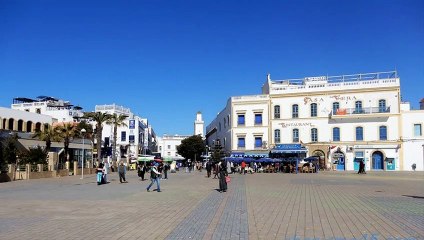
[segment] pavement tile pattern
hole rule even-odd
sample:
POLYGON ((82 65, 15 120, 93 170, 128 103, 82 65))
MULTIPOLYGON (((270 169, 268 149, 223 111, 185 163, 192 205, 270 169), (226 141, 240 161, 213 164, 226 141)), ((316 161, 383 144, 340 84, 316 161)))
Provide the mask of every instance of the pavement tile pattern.
POLYGON ((134 172, 129 172, 127 178, 130 183, 120 184, 116 173, 109 174, 109 184, 97 186, 94 175, 87 175, 81 180, 79 176, 0 183, 0 239, 214 239, 364 239, 402 239, 419 240, 424 239, 424 172, 370 172, 365 175, 358 175, 351 172, 325 172, 317 174, 273 174, 267 173, 239 175, 230 175, 232 179, 227 193, 218 193, 218 179, 205 178, 206 172, 197 172, 189 173, 179 172, 169 175, 170 180, 161 180, 161 192, 146 192, 146 188, 150 181, 140 181, 134 172))

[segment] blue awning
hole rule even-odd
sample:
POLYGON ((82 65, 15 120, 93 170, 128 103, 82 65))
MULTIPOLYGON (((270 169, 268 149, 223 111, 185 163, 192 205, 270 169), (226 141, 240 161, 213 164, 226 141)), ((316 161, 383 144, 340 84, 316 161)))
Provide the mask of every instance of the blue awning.
POLYGON ((273 149, 272 148, 271 153, 306 153, 307 151, 306 149, 294 150, 283 150, 273 149))

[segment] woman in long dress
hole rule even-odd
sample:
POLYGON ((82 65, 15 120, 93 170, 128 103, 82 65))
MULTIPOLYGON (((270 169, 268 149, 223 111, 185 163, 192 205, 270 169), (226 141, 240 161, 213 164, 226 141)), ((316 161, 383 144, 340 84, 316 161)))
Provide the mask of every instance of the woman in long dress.
POLYGON ((219 191, 221 192, 225 192, 227 191, 227 187, 226 176, 228 176, 227 170, 226 169, 226 165, 224 161, 220 161, 219 165, 218 163, 219 175, 219 191))

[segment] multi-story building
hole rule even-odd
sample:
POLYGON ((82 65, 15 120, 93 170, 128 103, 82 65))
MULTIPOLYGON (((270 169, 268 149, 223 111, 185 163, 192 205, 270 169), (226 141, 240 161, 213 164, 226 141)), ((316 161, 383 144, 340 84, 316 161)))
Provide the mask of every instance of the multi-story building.
MULTIPOLYGON (((402 118, 400 94, 400 80, 396 72, 375 73, 335 76, 306 77, 302 79, 272 80, 269 74, 263 87, 261 95, 232 97, 228 100, 227 105, 218 115, 206 129, 207 144, 213 144, 217 139, 226 150, 228 155, 258 156, 269 155, 275 156, 296 153, 300 156, 319 156, 321 168, 344 170, 357 170, 359 166, 359 161, 364 161, 368 170, 407 170, 409 163, 403 156, 404 147, 402 127, 405 122, 402 118)), ((414 116, 424 116, 422 113, 414 113, 414 116)))
POLYGON ((29 112, 51 116, 53 118, 58 122, 74 122, 83 116, 82 107, 78 106, 75 106, 68 101, 51 97, 44 96, 40 96, 35 99, 27 98, 14 98, 11 107, 13 109, 29 112))
MULTIPOLYGON (((131 112, 129 108, 113 104, 109 105, 95 105, 95 111, 98 112, 128 116, 125 122, 125 126, 119 126, 117 130, 117 139, 114 139, 113 130, 114 126, 105 124, 103 128, 102 135, 103 146, 107 148, 107 155, 111 157, 112 151, 112 145, 113 141, 116 141, 116 153, 117 157, 129 157, 136 158, 140 154, 149 154, 156 151, 156 137, 151 125, 148 124, 148 119, 137 116, 131 112)), ((95 128, 95 123, 92 124, 95 128)))
POLYGON ((191 136, 186 135, 168 135, 164 134, 163 136, 158 139, 158 144, 159 148, 158 150, 163 158, 170 158, 178 160, 179 159, 183 159, 182 156, 177 153, 177 148, 181 143, 181 141, 191 136))

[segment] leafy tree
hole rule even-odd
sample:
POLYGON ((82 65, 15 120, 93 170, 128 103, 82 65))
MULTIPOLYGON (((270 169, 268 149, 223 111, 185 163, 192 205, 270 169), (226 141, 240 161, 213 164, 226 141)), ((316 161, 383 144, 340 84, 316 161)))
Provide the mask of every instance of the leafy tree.
POLYGON ((42 147, 38 146, 36 147, 38 148, 30 148, 29 151, 26 152, 21 154, 21 162, 19 163, 26 164, 33 164, 31 165, 40 164, 47 164, 47 152, 42 147))
POLYGON ((116 151, 117 133, 117 128, 121 126, 123 126, 124 127, 128 125, 125 122, 125 120, 129 117, 126 115, 118 115, 115 113, 111 115, 110 119, 105 122, 113 126, 113 133, 114 139, 112 149, 112 159, 113 163, 115 163, 117 159, 116 155, 116 151))
POLYGON ((201 136, 197 135, 193 135, 193 136, 187 138, 183 140, 179 146, 177 146, 177 152, 183 157, 187 159, 192 159, 192 160, 196 159, 200 159, 200 156, 205 149, 205 144, 201 136))
POLYGON ((59 129, 46 125, 42 131, 39 131, 41 130, 36 131, 32 137, 35 138, 36 138, 42 141, 45 141, 46 145, 45 152, 47 153, 49 152, 51 147, 51 143, 54 141, 61 141, 60 134, 57 130, 59 129))
POLYGON ((103 124, 111 118, 111 115, 107 113, 97 112, 90 112, 84 114, 84 118, 88 118, 96 122, 96 129, 97 145, 96 143, 97 151, 97 156, 99 163, 101 160, 101 146, 102 136, 103 124))
POLYGON ((214 145, 213 150, 211 155, 211 159, 216 162, 220 161, 221 159, 225 157, 225 152, 224 152, 222 147, 219 143, 214 145))
POLYGON ((18 138, 16 134, 14 134, 6 139, 4 144, 3 153, 3 162, 6 164, 15 164, 17 161, 18 150, 17 149, 17 142, 18 138))

